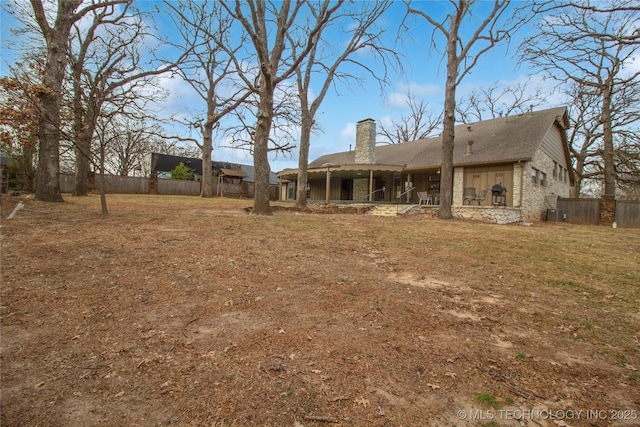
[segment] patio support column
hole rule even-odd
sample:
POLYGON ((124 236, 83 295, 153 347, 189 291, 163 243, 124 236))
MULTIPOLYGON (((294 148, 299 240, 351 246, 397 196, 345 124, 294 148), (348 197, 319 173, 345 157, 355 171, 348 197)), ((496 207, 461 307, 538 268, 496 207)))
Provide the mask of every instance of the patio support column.
POLYGON ((327 166, 326 177, 326 204, 329 204, 330 190, 330 175, 329 166, 327 166))
POLYGON ((370 170, 369 183, 369 201, 372 201, 373 197, 373 170, 370 170))
POLYGON ((408 204, 409 203, 412 201, 413 195, 413 191, 409 191, 408 190, 413 187, 411 179, 411 173, 407 173, 407 182, 409 186, 409 188, 407 188, 404 190, 402 191, 408 191, 406 194, 406 198, 408 204))

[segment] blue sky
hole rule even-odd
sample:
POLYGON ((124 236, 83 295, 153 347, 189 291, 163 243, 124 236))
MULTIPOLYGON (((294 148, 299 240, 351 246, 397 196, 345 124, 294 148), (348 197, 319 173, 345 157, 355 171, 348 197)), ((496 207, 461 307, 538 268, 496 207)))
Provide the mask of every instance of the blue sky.
MULTIPOLYGON (((433 30, 421 17, 410 20, 411 29, 409 34, 401 34, 405 45, 399 47, 406 59, 404 74, 391 76, 390 85, 381 92, 379 84, 370 78, 363 87, 352 87, 338 86, 338 93, 331 88, 315 118, 323 132, 312 135, 310 160, 331 152, 346 151, 355 146, 355 123, 365 118, 373 118, 378 124, 396 120, 409 113, 404 101, 409 90, 418 99, 428 103, 436 115, 440 112, 444 98, 445 63, 437 52, 429 52, 428 48, 433 30)), ((458 89, 458 99, 476 89, 489 86, 499 81, 505 84, 523 83, 528 79, 529 70, 519 69, 514 54, 521 39, 527 33, 523 31, 512 40, 508 50, 506 45, 499 46, 484 56, 458 89)), ((163 79, 165 87, 171 90, 171 95, 161 106, 167 113, 193 111, 194 97, 185 83, 172 79, 163 79)), ((13 63, 13 53, 6 48, 11 36, 8 29, 14 24, 3 10, 1 22, 2 45, 0 75, 7 75, 7 63, 13 63)), ((214 159, 252 164, 252 159, 247 152, 216 147, 213 154, 214 159)), ((395 39, 398 24, 406 11, 403 2, 397 2, 386 19, 389 38, 395 39)), ((298 156, 295 152, 290 155, 271 156, 270 162, 272 171, 298 166, 298 156)), ((528 84, 531 88, 540 85, 548 91, 547 104, 538 108, 562 105, 563 99, 551 95, 551 86, 535 75, 528 84)), ((425 7, 437 13, 445 10, 449 3, 440 1, 416 2, 417 7, 425 7)), ((155 4, 148 1, 145 5, 155 4)))

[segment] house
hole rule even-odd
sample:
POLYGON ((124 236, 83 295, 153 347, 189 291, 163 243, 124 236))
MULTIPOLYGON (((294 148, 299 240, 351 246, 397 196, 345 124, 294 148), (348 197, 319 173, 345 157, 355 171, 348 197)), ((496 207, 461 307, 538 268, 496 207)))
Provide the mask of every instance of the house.
MULTIPOLYGON (((456 126, 453 164, 454 175, 452 209, 467 212, 471 209, 508 209, 516 211, 522 220, 541 219, 549 208, 554 208, 557 197, 569 197, 570 189, 574 182, 566 133, 569 122, 566 108, 562 107, 504 117, 456 126), (466 200, 469 193, 479 194, 486 189, 485 200, 466 200), (503 189, 495 195, 491 189, 503 189)), ((442 158, 441 136, 397 144, 379 145, 375 144, 376 124, 371 118, 358 122, 355 150, 324 155, 309 164, 307 194, 310 201, 341 203, 357 202, 398 203, 418 203, 423 199, 430 203, 437 203, 440 190, 440 170, 442 158)), ((296 194, 297 169, 287 169, 279 172, 281 200, 293 200, 296 194)))

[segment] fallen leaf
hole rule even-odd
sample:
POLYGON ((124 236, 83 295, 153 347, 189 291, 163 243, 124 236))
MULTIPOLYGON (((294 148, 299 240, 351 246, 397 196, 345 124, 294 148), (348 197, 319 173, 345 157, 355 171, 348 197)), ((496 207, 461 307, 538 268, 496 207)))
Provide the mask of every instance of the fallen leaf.
POLYGON ((37 389, 43 386, 46 383, 43 381, 40 382, 34 385, 34 389, 37 389))
POLYGON ((458 376, 454 373, 452 372, 448 372, 444 374, 445 376, 450 377, 454 379, 458 376))
POLYGON ((429 383, 428 382, 427 387, 431 387, 433 389, 431 390, 436 390, 440 388, 440 386, 438 385, 433 384, 429 383))
POLYGON ((370 405, 370 401, 362 397, 358 398, 357 398, 354 400, 356 404, 361 405, 365 407, 367 407, 370 405))
POLYGON ((114 398, 118 398, 122 397, 125 393, 126 392, 122 391, 120 392, 115 395, 114 394, 114 398))

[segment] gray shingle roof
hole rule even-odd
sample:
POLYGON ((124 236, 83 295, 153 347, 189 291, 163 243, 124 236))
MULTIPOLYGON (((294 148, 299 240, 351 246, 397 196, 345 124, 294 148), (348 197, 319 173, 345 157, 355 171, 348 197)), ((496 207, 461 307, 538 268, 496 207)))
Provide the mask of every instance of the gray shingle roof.
MULTIPOLYGON (((544 137, 557 120, 567 126, 566 107, 559 107, 520 115, 499 118, 468 124, 457 125, 455 129, 454 166, 465 165, 497 163, 531 159, 542 143, 544 137), (467 155, 467 144, 468 140, 473 140, 471 155, 467 155)), ((376 160, 377 164, 396 165, 406 165, 406 169, 440 167, 442 159, 441 136, 391 145, 380 145, 376 147, 376 160)), ((326 163, 343 164, 355 164, 355 151, 324 155, 310 163, 309 167, 319 167, 326 163)))

